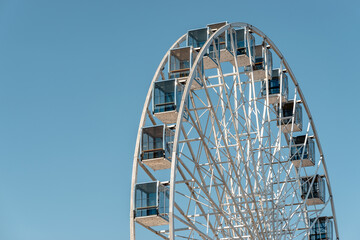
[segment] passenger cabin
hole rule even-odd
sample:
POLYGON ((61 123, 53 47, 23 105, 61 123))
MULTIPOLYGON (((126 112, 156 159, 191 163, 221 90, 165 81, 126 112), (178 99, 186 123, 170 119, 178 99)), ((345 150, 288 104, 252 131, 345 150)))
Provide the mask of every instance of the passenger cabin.
POLYGON ((154 226, 167 225, 169 220, 168 216, 169 210, 169 189, 158 181, 156 182, 151 182, 136 184, 135 189, 135 209, 134 211, 135 221, 141 224, 149 227, 154 226))
POLYGON ((266 46, 262 45, 258 45, 256 46, 255 47, 255 60, 253 65, 247 66, 245 67, 245 71, 249 78, 251 78, 251 70, 253 70, 253 79, 256 80, 261 80, 266 78, 266 75, 270 80, 272 76, 272 54, 271 52, 266 46))
MULTIPOLYGON (((272 71, 272 78, 268 80, 268 94, 269 94, 268 98, 269 102, 268 104, 278 104, 286 102, 288 98, 288 79, 286 74, 284 70, 282 71, 279 69, 275 69, 273 70, 272 71)), ((261 94, 265 99, 267 95, 266 81, 265 79, 261 84, 261 94)))
POLYGON ((301 180, 301 195, 302 199, 306 199, 306 204, 309 205, 313 205, 324 204, 325 200, 325 178, 319 175, 314 175, 316 176, 304 177, 301 180))
POLYGON ((315 164, 315 144, 312 138, 308 137, 306 139, 306 135, 302 135, 293 138, 291 148, 291 160, 294 166, 298 168, 301 166, 302 167, 314 166, 315 164))
MULTIPOLYGON (((227 29, 226 31, 221 34, 216 40, 215 38, 216 49, 220 51, 220 62, 225 62, 233 60, 234 56, 232 52, 230 35, 227 29)), ((223 22, 219 23, 211 24, 207 25, 209 33, 209 37, 219 29, 227 24, 227 22, 223 22)), ((210 50, 209 55, 216 53, 210 49, 210 50)))
POLYGON ((311 228, 308 240, 332 240, 333 238, 333 224, 331 218, 327 217, 321 217, 317 218, 314 218, 310 219, 310 224, 311 228))
MULTIPOLYGON (((195 57, 196 59, 197 53, 193 47, 183 47, 170 50, 170 55, 168 63, 169 63, 169 79, 177 79, 177 81, 183 84, 186 84, 191 69, 194 63, 195 57)), ((202 83, 201 78, 203 75, 203 66, 201 61, 199 65, 198 65, 194 74, 194 80, 192 84, 191 89, 198 89, 202 88, 202 83)))
POLYGON ((208 29, 206 28, 199 28, 201 29, 196 29, 188 31, 187 36, 187 46, 191 46, 197 51, 199 51, 203 46, 207 40, 208 38, 208 29))
MULTIPOLYGON (((188 31, 187 38, 187 46, 191 46, 193 47, 195 51, 199 52, 207 40, 208 38, 208 28, 200 28, 202 29, 197 29, 188 31)), ((214 51, 213 52, 214 47, 211 45, 210 47, 204 55, 203 58, 203 65, 204 69, 208 69, 217 68, 218 65, 216 59, 216 55, 214 51), (211 52, 211 54, 208 53, 211 52), (209 50, 211 49, 212 51, 209 50)), ((220 53, 220 51, 218 51, 218 56, 220 53)))
MULTIPOLYGON (((154 116, 164 123, 167 124, 175 123, 177 120, 178 113, 184 88, 184 86, 175 79, 168 80, 162 80, 154 82, 152 101, 153 112, 154 116)), ((187 119, 187 115, 185 115, 184 118, 187 119)))
POLYGON ((140 155, 141 162, 154 170, 158 170, 171 168, 171 160, 172 146, 174 134, 174 131, 164 125, 158 125, 156 126, 146 127, 142 128, 141 143, 141 157, 140 155))
MULTIPOLYGON (((253 35, 248 31, 245 29, 237 29, 239 30, 235 30, 235 34, 234 39, 235 37, 237 63, 238 67, 249 66, 247 65, 252 65, 254 62, 255 54, 254 56, 255 46, 255 39, 253 35)), ((231 63, 235 66, 235 61, 231 59, 231 63)))
POLYGON ((292 100, 282 104, 282 114, 280 117, 280 111, 278 111, 278 114, 280 118, 280 121, 278 122, 278 126, 280 123, 282 130, 282 132, 287 133, 292 132, 290 131, 297 132, 302 131, 302 108, 300 104, 292 100), (295 103, 295 108, 294 106, 295 103))

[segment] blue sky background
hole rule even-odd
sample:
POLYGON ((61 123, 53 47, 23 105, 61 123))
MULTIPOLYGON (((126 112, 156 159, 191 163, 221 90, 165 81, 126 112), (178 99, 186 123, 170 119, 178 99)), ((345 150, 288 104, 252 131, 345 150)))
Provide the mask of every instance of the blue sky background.
POLYGON ((110 240, 129 239, 129 199, 133 150, 141 112, 151 79, 162 57, 175 40, 189 29, 202 27, 209 23, 224 21, 235 22, 247 22, 257 27, 270 37, 284 54, 300 84, 312 112, 326 157, 334 194, 341 239, 359 239, 360 160, 358 155, 360 130, 359 117, 359 71, 360 3, 356 1, 212 1, 183 1, 159 0, 153 1, 71 0, 0 0, 0 240, 110 240))

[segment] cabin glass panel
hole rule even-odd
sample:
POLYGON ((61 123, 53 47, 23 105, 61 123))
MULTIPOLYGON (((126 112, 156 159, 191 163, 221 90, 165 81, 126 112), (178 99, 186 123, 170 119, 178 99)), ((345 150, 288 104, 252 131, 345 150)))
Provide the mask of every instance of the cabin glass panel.
POLYGON ((202 29, 197 29, 188 31, 187 40, 187 46, 192 46, 195 48, 200 48, 204 45, 207 40, 208 35, 208 31, 207 28, 200 28, 202 29))
POLYGON ((158 214, 163 217, 163 218, 168 219, 169 207, 169 189, 166 187, 160 184, 159 187, 159 199, 158 214))
POLYGON ((265 51, 266 55, 264 56, 266 67, 266 69, 264 65, 264 70, 266 70, 267 68, 268 76, 270 76, 272 75, 273 62, 272 59, 272 52, 268 49, 266 47, 265 51))
POLYGON ((263 70, 264 68, 264 59, 261 57, 255 57, 255 64, 253 68, 255 70, 263 70))
POLYGON ((142 145, 141 147, 142 151, 142 155, 141 159, 143 160, 164 157, 164 141, 163 137, 164 127, 162 126, 154 126, 156 127, 151 127, 143 128, 142 133, 142 145))
MULTIPOLYGON (((281 124, 283 125, 292 124, 293 112, 294 103, 295 102, 291 101, 282 105, 282 117, 281 124)), ((295 108, 294 124, 296 124, 300 126, 302 126, 302 109, 300 105, 296 103, 295 108)))
POLYGON ((241 55, 246 54, 248 57, 249 55, 249 51, 251 54, 251 56, 254 57, 254 53, 255 39, 253 35, 249 33, 247 34, 246 35, 247 31, 244 29, 238 29, 240 30, 235 30, 235 36, 237 52, 237 55, 241 55), (250 47, 250 51, 249 50, 250 47))
POLYGON ((172 149, 173 147, 174 133, 171 129, 165 128, 165 140, 164 144, 165 150, 165 156, 167 159, 171 159, 172 149))
POLYGON ((265 62, 264 55, 265 55, 264 52, 264 46, 260 45, 256 46, 255 47, 255 63, 254 70, 263 70, 265 66, 264 65, 264 60, 265 62))
MULTIPOLYGON (((259 70, 266 70, 266 66, 268 71, 268 76, 272 77, 271 76, 272 70, 272 54, 270 50, 265 47, 261 45, 257 45, 259 46, 255 46, 255 57, 253 69, 254 71, 259 70)), ((245 66, 245 71, 251 71, 251 66, 245 66)))
POLYGON ((231 48, 231 39, 229 34, 228 31, 226 31, 218 37, 219 44, 220 50, 225 49, 229 50, 230 52, 231 48))
POLYGON ((184 47, 182 48, 173 49, 170 51, 169 70, 169 79, 186 77, 190 74, 190 69, 194 59, 194 55, 191 47, 184 47))
POLYGON ((317 198, 323 201, 325 201, 325 182, 324 178, 323 178, 318 175, 314 175, 316 176, 302 178, 302 183, 301 188, 302 193, 301 195, 304 199, 309 192, 308 199, 317 198), (312 180, 314 179, 313 185, 311 187, 312 180))
POLYGON ((135 188, 135 216, 138 217, 149 216, 158 214, 158 205, 157 192, 158 185, 157 187, 157 182, 149 182, 151 183, 147 183, 137 184, 135 188))
MULTIPOLYGON (((201 86, 203 86, 203 84, 201 80, 202 76, 203 78, 204 70, 203 63, 201 60, 196 67, 196 70, 194 74, 194 77, 193 77, 196 82, 201 86)), ((195 61, 195 58, 194 59, 195 61)))
POLYGON ((170 129, 166 128, 163 124, 159 126, 155 126, 143 128, 142 131, 141 160, 145 160, 166 157, 164 158, 170 159, 171 157, 173 137, 174 137, 174 132, 170 129))
POLYGON ((182 85, 175 83, 177 82, 173 79, 170 80, 160 81, 155 82, 154 86, 153 95, 153 112, 155 113, 171 111, 177 110, 179 106, 181 100, 183 89, 182 85))
POLYGON ((219 40, 217 39, 215 39, 213 43, 212 42, 208 49, 206 55, 210 57, 214 62, 218 62, 216 61, 217 57, 220 57, 220 47, 219 40))
POLYGON ((302 136, 294 137, 293 140, 293 144, 291 147, 291 159, 294 160, 310 159, 314 164, 315 154, 315 144, 312 138, 307 138, 306 143, 304 146, 306 136, 304 135, 302 136))
MULTIPOLYGON (((192 47, 184 47, 182 48, 173 49, 170 51, 169 70, 169 79, 182 78, 186 78, 189 76, 191 68, 196 58, 198 53, 194 51, 192 47)), ((200 60, 195 70, 194 77, 195 81, 197 81, 199 85, 202 85, 202 82, 200 80, 203 74, 203 62, 201 61, 200 60)))
MULTIPOLYGON (((220 61, 229 61, 229 54, 232 55, 231 40, 230 34, 228 30, 226 30, 214 39, 214 44, 210 45, 208 53, 209 57, 213 59, 214 61, 218 56, 220 61)), ((226 22, 223 22, 219 23, 211 24, 207 25, 209 30, 209 37, 212 35, 222 27, 226 25, 228 23, 226 22)))
MULTIPOLYGON (((281 94, 281 95, 286 97, 286 100, 288 97, 288 78, 286 74, 282 72, 282 73, 279 74, 280 70, 278 69, 276 69, 272 71, 272 78, 268 80, 269 95, 281 94)), ((266 97, 266 83, 264 80, 262 83, 261 92, 262 96, 266 97)))
POLYGON ((314 219, 316 218, 310 219, 310 225, 312 225, 309 238, 311 240, 332 240, 333 238, 333 227, 332 222, 329 218, 325 217, 321 217, 317 219, 314 219))
MULTIPOLYGON (((231 50, 230 49, 231 45, 230 40, 230 36, 228 31, 227 30, 224 32, 215 40, 219 46, 220 50, 225 49, 231 50)), ((227 22, 223 22, 219 23, 211 24, 207 25, 209 29, 209 34, 210 36, 214 33, 219 29, 227 24, 227 22)))

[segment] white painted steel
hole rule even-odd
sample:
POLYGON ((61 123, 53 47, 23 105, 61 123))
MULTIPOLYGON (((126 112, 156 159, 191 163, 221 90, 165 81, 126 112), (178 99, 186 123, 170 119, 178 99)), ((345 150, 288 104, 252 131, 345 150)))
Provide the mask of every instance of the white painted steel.
MULTIPOLYGON (((155 172, 143 165, 139 159, 140 149, 141 130, 146 124, 154 125, 159 121, 151 114, 150 106, 153 83, 159 79, 164 79, 163 71, 166 66, 170 50, 166 53, 157 70, 151 83, 145 102, 139 126, 133 162, 130 211, 130 238, 135 240, 134 201, 134 190, 139 174, 150 181, 168 176, 170 193, 169 224, 158 228, 141 225, 161 238, 170 239, 307 239, 309 234, 309 218, 325 215, 333 218, 336 239, 339 239, 333 196, 324 156, 310 111, 297 81, 288 63, 273 42, 257 28, 246 23, 231 23, 219 28, 207 41, 201 49, 195 60, 186 83, 176 123, 171 165, 171 170, 160 170, 155 172), (280 110, 278 117, 273 105, 269 104, 268 75, 265 68, 266 98, 260 97, 258 85, 260 81, 254 80, 253 68, 246 77, 235 56, 232 61, 234 66, 226 66, 217 55, 219 66, 214 73, 206 71, 202 80, 204 87, 196 91, 191 88, 196 67, 200 64, 207 50, 217 37, 227 31, 231 32, 238 27, 259 36, 264 46, 268 46, 279 59, 281 72, 285 68, 292 81, 292 95, 289 99, 300 100, 306 114, 302 116, 307 121, 303 128, 303 135, 313 135, 316 143, 318 157, 315 162, 316 166, 306 167, 301 164, 296 169, 289 158, 293 137, 299 134, 294 131, 295 124, 291 124, 290 132, 282 132, 282 126, 276 127, 276 122, 282 118, 282 97, 278 97, 280 110), (306 205, 310 193, 302 200, 301 196, 301 177, 322 173, 326 179, 328 196, 324 204, 311 206, 306 205), (183 122, 182 116, 186 110, 189 115, 188 122, 183 122), (189 97, 189 107, 185 104, 189 97)), ((179 47, 186 37, 186 33, 175 42, 170 49, 179 47)), ((232 51, 234 51, 234 37, 230 34, 232 51)))

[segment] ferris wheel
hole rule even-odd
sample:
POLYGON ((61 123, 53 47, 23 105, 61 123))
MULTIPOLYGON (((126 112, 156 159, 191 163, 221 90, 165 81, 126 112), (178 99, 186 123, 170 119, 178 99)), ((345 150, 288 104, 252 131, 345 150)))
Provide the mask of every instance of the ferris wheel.
POLYGON ((246 23, 231 23, 224 22, 207 25, 203 28, 188 31, 173 44, 161 61, 152 80, 143 108, 134 152, 130 208, 130 237, 134 240, 138 231, 146 231, 150 239, 297 239, 324 240, 339 239, 333 196, 324 156, 310 111, 297 81, 286 60, 272 41, 258 29, 246 23))

